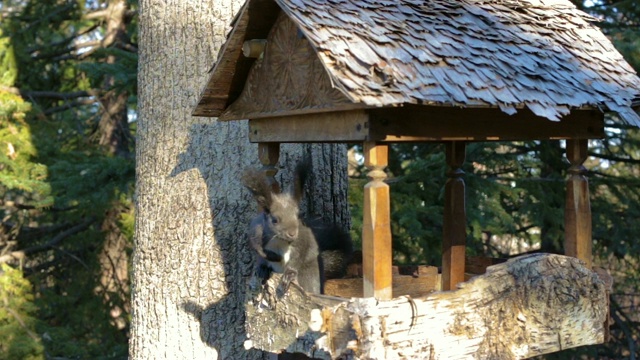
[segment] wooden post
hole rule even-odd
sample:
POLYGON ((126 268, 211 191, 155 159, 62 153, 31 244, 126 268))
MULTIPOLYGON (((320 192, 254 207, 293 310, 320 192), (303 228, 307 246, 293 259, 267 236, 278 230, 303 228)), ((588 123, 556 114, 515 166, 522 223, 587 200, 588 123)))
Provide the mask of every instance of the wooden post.
POLYGON ((280 188, 278 183, 275 179, 275 175, 278 171, 276 166, 279 160, 280 148, 280 143, 273 143, 258 143, 258 147, 259 159, 262 165, 262 169, 267 177, 274 192, 279 194, 280 188))
POLYGON ((588 184, 586 176, 586 170, 583 164, 587 157, 588 139, 566 140, 566 155, 571 165, 568 170, 569 176, 567 183, 567 191, 565 209, 565 254, 583 260, 590 269, 592 265, 592 224, 588 184))
POLYGON ((443 230, 442 281, 442 286, 443 290, 450 290, 455 289, 458 283, 464 282, 465 260, 466 230, 465 191, 465 184, 463 178, 464 172, 461 168, 465 160, 465 152, 466 146, 465 142, 453 141, 446 143, 446 160, 447 164, 450 169, 447 173, 448 179, 445 186, 445 196, 443 230))
POLYGON ((364 186, 364 199, 362 241, 363 261, 363 279, 364 285, 363 292, 365 297, 374 297, 380 299, 392 299, 392 241, 390 223, 390 213, 389 186, 382 181, 387 177, 384 169, 388 163, 388 145, 378 145, 373 142, 364 142, 365 166, 370 170, 367 175, 371 181, 364 186))

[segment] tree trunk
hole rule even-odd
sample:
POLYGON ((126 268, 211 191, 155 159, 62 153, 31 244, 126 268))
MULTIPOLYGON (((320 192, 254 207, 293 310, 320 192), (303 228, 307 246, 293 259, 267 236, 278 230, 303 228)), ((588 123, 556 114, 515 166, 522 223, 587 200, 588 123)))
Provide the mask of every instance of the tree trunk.
MULTIPOLYGON (((107 76, 104 81, 104 87, 107 93, 99 99, 102 107, 102 114, 98 126, 99 144, 106 149, 108 153, 121 156, 129 156, 129 147, 130 133, 128 121, 127 106, 128 93, 126 91, 118 92, 111 88, 114 86, 115 80, 113 76, 107 76)), ((125 18, 127 7, 125 0, 110 0, 107 8, 106 25, 106 33, 102 42, 104 47, 116 46, 126 43, 125 27, 126 28, 125 18)), ((105 61, 109 64, 114 64, 116 61, 116 55, 108 55, 105 61)))
POLYGON ((567 166, 563 158, 563 151, 558 140, 551 140, 547 141, 542 141, 539 145, 539 158, 541 163, 540 176, 542 180, 547 182, 544 186, 546 197, 540 201, 548 211, 541 211, 542 215, 540 227, 541 229, 541 252, 562 254, 564 239, 563 223, 557 219, 563 219, 563 214, 565 195, 566 191, 564 178, 561 174, 565 170, 567 166))
POLYGON ((130 307, 129 264, 129 257, 127 251, 132 247, 119 227, 118 223, 120 216, 124 210, 122 206, 117 202, 112 205, 113 207, 106 212, 101 228, 105 236, 105 238, 102 249, 98 255, 98 260, 101 268, 100 285, 95 288, 96 294, 102 297, 109 310, 112 319, 112 324, 120 330, 125 330, 128 324, 127 317, 131 314, 130 307))
MULTIPOLYGON (((118 222, 124 209, 120 201, 114 201, 111 208, 105 213, 101 228, 105 235, 105 239, 98 257, 101 269, 100 286, 96 287, 96 293, 103 298, 110 309, 110 314, 116 327, 121 330, 126 329, 127 323, 127 318, 130 314, 129 259, 127 251, 131 246, 118 226, 118 222)), ((99 144, 111 155, 126 157, 131 156, 129 148, 131 135, 128 122, 128 95, 126 91, 118 92, 112 88, 115 82, 114 76, 106 76, 102 87, 106 93, 100 99, 102 113, 98 125, 99 144)), ((126 31, 125 15, 128 7, 124 0, 109 0, 105 19, 106 25, 106 33, 103 39, 103 47, 117 46, 126 42, 126 31)), ((117 60, 115 55, 108 55, 105 62, 113 65, 117 60)))
MULTIPOLYGON (((135 247, 133 263, 132 326, 129 355, 134 359, 217 359, 251 359, 264 357, 262 352, 243 348, 246 337, 243 306, 246 283, 252 272, 252 256, 245 237, 246 230, 257 209, 247 190, 241 187, 239 176, 247 166, 259 167, 257 145, 249 144, 246 121, 218 122, 213 119, 191 117, 191 113, 206 82, 233 15, 240 9, 241 2, 234 0, 206 0, 195 2, 145 0, 140 2, 139 114, 136 151, 136 167, 137 183, 135 247)), ((315 199, 314 209, 332 209, 340 221, 347 222, 346 195, 346 147, 333 145, 313 146, 287 145, 282 147, 278 180, 286 180, 282 187, 287 190, 294 163, 308 150, 314 159, 314 173, 325 175, 337 172, 342 176, 313 182, 313 186, 327 186, 323 193, 340 195, 315 199)))

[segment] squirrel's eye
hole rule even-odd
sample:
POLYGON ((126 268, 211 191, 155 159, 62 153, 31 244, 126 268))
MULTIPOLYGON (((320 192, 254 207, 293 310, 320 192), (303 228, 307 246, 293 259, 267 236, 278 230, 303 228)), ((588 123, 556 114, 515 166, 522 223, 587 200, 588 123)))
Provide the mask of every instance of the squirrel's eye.
POLYGON ((278 223, 278 219, 276 217, 272 217, 271 220, 272 223, 274 224, 278 223))

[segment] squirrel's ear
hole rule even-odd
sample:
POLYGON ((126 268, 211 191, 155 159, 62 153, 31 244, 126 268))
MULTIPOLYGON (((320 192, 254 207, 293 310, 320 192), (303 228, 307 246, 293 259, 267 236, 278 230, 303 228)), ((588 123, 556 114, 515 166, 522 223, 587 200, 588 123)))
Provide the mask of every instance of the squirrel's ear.
POLYGON ((243 183, 251 192, 258 203, 262 208, 267 209, 271 207, 272 200, 272 196, 271 189, 265 176, 262 172, 253 169, 249 169, 244 172, 241 179, 243 183))
POLYGON ((270 197, 261 195, 255 195, 255 198, 259 206, 266 212, 270 212, 270 207, 271 201, 270 197))

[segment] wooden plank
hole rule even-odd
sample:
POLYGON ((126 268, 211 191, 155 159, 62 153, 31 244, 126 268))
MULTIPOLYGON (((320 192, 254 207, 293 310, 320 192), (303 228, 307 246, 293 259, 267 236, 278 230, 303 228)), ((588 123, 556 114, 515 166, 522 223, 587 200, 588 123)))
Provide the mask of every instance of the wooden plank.
MULTIPOLYGON (((437 275, 439 273, 438 268, 434 266, 424 265, 393 265, 392 268, 392 272, 394 276, 399 275, 409 275, 414 277, 425 276, 437 275)), ((350 278, 357 277, 362 278, 363 274, 362 267, 362 255, 360 251, 360 258, 359 262, 353 262, 358 260, 356 259, 352 259, 352 263, 348 265, 346 273, 345 278, 350 278)), ((358 250, 353 253, 357 254, 358 250)))
MULTIPOLYGON (((393 293, 395 297, 405 295, 409 295, 413 297, 426 295, 434 290, 442 290, 442 277, 437 267, 424 265, 405 265, 395 266, 392 267, 392 273, 393 293), (424 280, 412 281, 408 276, 412 278, 428 277, 428 280, 424 280), (403 280, 398 280, 398 276, 403 280)), ((325 294, 328 295, 348 298, 351 297, 363 297, 362 282, 363 272, 361 263, 353 263, 348 266, 347 273, 347 278, 328 280, 325 284, 325 294)), ((505 262, 508 259, 500 258, 493 258, 477 256, 467 256, 464 261, 465 271, 464 280, 466 281, 477 275, 484 274, 489 266, 505 262)))
POLYGON ((445 185, 445 197, 443 227, 442 281, 442 286, 443 290, 450 290, 455 289, 456 285, 464 281, 465 265, 466 231, 465 188, 465 184, 463 178, 464 172, 461 168, 465 158, 466 143, 462 142, 446 142, 446 160, 447 164, 450 169, 447 174, 449 178, 445 185))
POLYGON ((226 121, 250 119, 268 119, 292 116, 311 115, 338 112, 344 112, 354 110, 368 109, 368 106, 361 104, 326 104, 326 106, 318 107, 309 107, 297 109, 292 109, 284 107, 281 109, 261 110, 252 112, 248 112, 241 115, 230 117, 232 114, 221 114, 219 118, 220 121, 226 121))
POLYGON ((424 141, 495 141, 549 139, 592 139, 604 137, 604 114, 594 110, 575 110, 557 123, 534 115, 529 109, 519 109, 517 114, 510 116, 497 109, 489 108, 462 108, 408 105, 403 107, 375 109, 369 110, 370 118, 370 139, 383 142, 424 141))
POLYGON ((584 261, 590 268, 592 263, 592 223, 589 194, 588 181, 586 176, 586 170, 583 164, 587 157, 587 140, 568 140, 566 143, 566 151, 567 157, 571 164, 569 171, 569 177, 567 181, 567 190, 565 208, 565 254, 576 257, 584 261))
POLYGON ((408 296, 415 298, 420 298, 426 296, 431 293, 441 290, 441 279, 440 275, 436 273, 437 274, 425 275, 416 277, 403 275, 398 275, 393 277, 393 297, 408 296))
POLYGON ((364 110, 333 112, 304 115, 276 117, 261 119, 253 119, 249 121, 249 138, 251 142, 345 142, 362 141, 367 138, 367 128, 368 116, 364 110))
POLYGON ((398 267, 398 273, 401 275, 410 275, 414 277, 426 276, 430 276, 439 274, 438 268, 434 266, 422 265, 402 265, 398 267))
MULTIPOLYGON (((600 138, 604 136, 604 124, 603 115, 597 111, 577 110, 559 122, 553 122, 536 116, 524 109, 514 116, 508 116, 497 109, 477 108, 464 109, 447 107, 413 106, 397 107, 399 108, 342 110, 340 106, 323 110, 313 109, 304 109, 293 111, 285 111, 261 115, 278 115, 273 117, 250 120, 250 139, 254 142, 343 142, 376 141, 382 143, 412 141, 441 141, 445 140, 466 141, 489 141, 568 138, 600 138)), ((343 108, 349 109, 350 105, 343 108)))
POLYGON ((369 298, 340 299, 318 295, 307 296, 299 287, 293 285, 285 296, 279 298, 274 294, 281 274, 276 274, 267 283, 265 288, 248 288, 245 305, 247 341, 244 346, 271 352, 302 352, 315 358, 329 359, 341 356, 358 359, 522 359, 585 345, 599 344, 605 341, 605 322, 607 315, 608 286, 597 274, 575 258, 550 254, 532 254, 511 259, 506 262, 488 268, 487 273, 474 278, 455 291, 437 292, 420 299, 401 297, 386 301, 369 298))
MULTIPOLYGON (((433 274, 419 276, 401 275, 396 275, 392 277, 392 292, 394 297, 405 296, 410 296, 414 298, 422 297, 440 289, 440 276, 437 272, 433 274)), ((325 295, 347 298, 358 297, 363 297, 363 278, 351 278, 349 279, 331 279, 326 281, 324 287, 325 295)))
POLYGON ((388 147, 384 145, 378 145, 374 143, 365 142, 363 147, 364 165, 370 170, 367 176, 372 180, 364 186, 363 224, 362 233, 363 271, 363 278, 364 288, 363 293, 365 297, 375 297, 379 299, 390 299, 392 295, 392 246, 390 212, 389 186, 383 181, 386 177, 384 170, 388 163, 388 147))
POLYGON ((465 258, 465 273, 476 275, 483 274, 485 273, 487 268, 490 266, 505 262, 508 259, 500 258, 494 258, 478 256, 469 256, 465 258))

